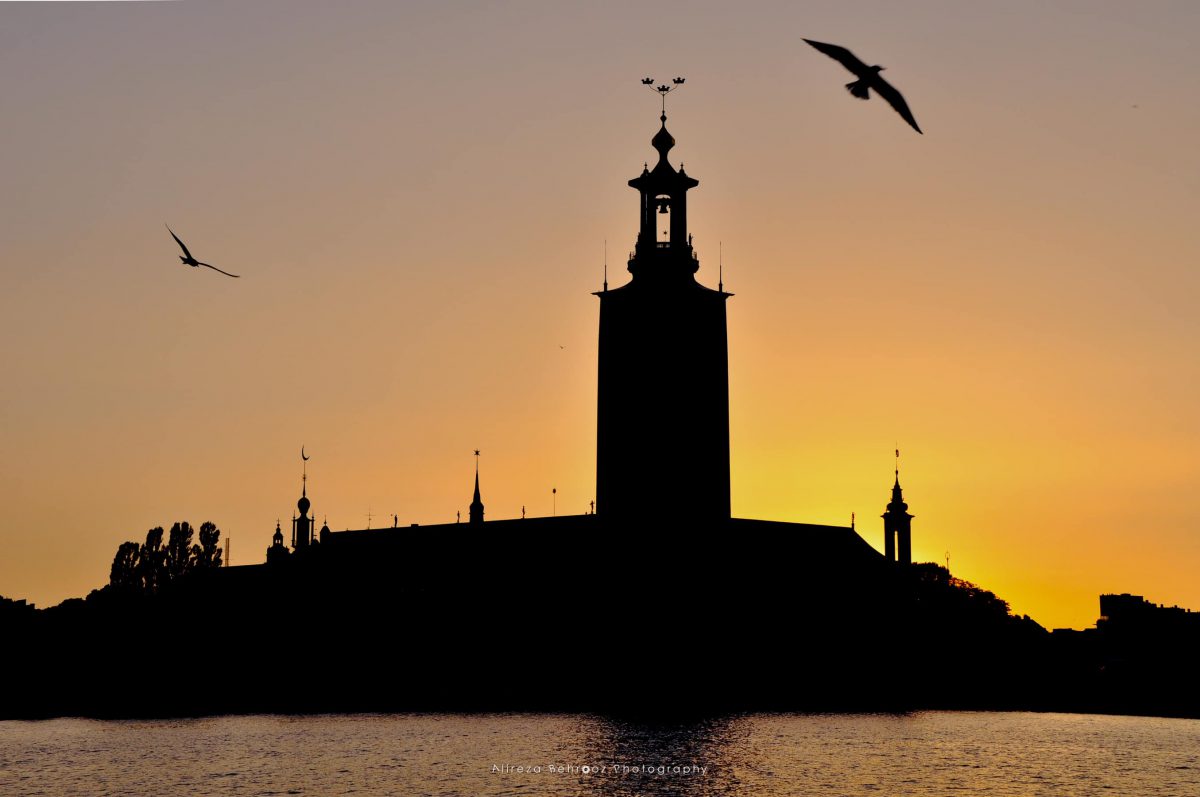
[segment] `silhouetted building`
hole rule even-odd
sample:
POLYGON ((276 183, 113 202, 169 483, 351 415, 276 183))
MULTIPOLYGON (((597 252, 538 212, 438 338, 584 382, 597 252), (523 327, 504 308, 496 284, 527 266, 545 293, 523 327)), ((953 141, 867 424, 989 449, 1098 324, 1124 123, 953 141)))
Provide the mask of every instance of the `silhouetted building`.
POLYGON ((892 492, 892 499, 886 508, 886 512, 881 516, 884 521, 885 535, 885 558, 890 561, 898 561, 906 566, 912 563, 911 546, 911 521, 914 517, 907 512, 908 506, 903 500, 901 487, 898 480, 898 468, 892 492))
POLYGON ((730 294, 702 286, 694 277, 699 267, 687 226, 687 192, 699 182, 668 162, 668 152, 676 143, 665 127, 666 115, 651 143, 660 155, 655 166, 628 183, 639 192, 640 229, 627 266, 632 278, 625 286, 596 293, 600 300, 598 390, 596 514, 610 518, 649 518, 668 514, 673 518, 718 520, 730 518, 730 475, 726 301, 730 294))
MULTIPOLYGON (((291 549, 297 553, 304 551, 325 541, 330 533, 327 523, 322 527, 319 541, 313 533, 315 519, 309 516, 311 503, 307 496, 307 475, 305 466, 302 476, 302 494, 297 503, 298 514, 293 514, 292 527, 291 549)), ((267 551, 267 563, 275 563, 286 561, 291 551, 285 546, 279 522, 272 539, 272 544, 267 551)))
POLYGON ((1146 601, 1142 595, 1123 594, 1102 594, 1099 599, 1101 615, 1096 625, 1101 630, 1152 632, 1189 630, 1193 633, 1200 632, 1200 614, 1177 606, 1169 607, 1146 601))
POLYGON ((912 565, 911 521, 897 475, 884 519, 886 553, 882 556, 851 527, 730 518, 726 292, 701 286, 686 222, 686 194, 698 182, 670 165, 665 113, 653 143, 660 160, 629 183, 640 195, 640 228, 627 285, 601 292, 596 512, 584 515, 485 521, 477 460, 469 523, 365 529, 331 532, 326 522, 315 540, 305 465, 290 551, 277 521, 266 564, 195 571, 163 588, 152 571, 134 573, 147 595, 111 586, 41 613, 0 598, 0 624, 15 655, 0 657, 0 681, 22 687, 0 692, 0 719, 12 716, 181 716, 238 711, 613 711, 624 713, 946 709, 1146 710, 1200 716, 1195 664, 1200 658, 1200 614, 1153 606, 1137 595, 1101 596, 1102 620, 1093 634, 1049 634, 1027 618, 1012 617, 1004 600, 932 563, 912 565), (233 657, 258 673, 275 671, 285 659, 299 689, 251 680, 233 689, 117 689, 133 673, 159 663, 171 671, 219 672, 233 657), (149 649, 138 629, 163 629, 149 649), (880 651, 904 651, 889 658, 880 679, 880 651))
POLYGON ((267 550, 267 564, 277 564, 287 559, 289 555, 289 551, 284 542, 284 537, 278 522, 272 540, 272 544, 267 550))

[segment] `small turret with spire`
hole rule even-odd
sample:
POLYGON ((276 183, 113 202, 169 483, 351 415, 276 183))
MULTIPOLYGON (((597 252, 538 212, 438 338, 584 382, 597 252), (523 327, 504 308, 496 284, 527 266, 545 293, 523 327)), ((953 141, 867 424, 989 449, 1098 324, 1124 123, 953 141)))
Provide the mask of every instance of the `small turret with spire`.
POLYGON ((469 507, 469 522, 472 524, 482 524, 484 520, 484 506, 481 500, 479 481, 479 462, 480 450, 475 450, 474 454, 476 459, 475 480, 474 487, 473 500, 469 507))
POLYGON ((267 560, 268 564, 278 563, 287 560, 289 552, 284 543, 284 536, 282 532, 280 522, 277 520, 276 528, 272 540, 272 544, 267 550, 267 560))
POLYGON ((911 564, 911 521, 914 517, 907 512, 908 506, 904 501, 898 475, 899 451, 897 447, 895 453, 896 459, 894 484, 892 490, 892 498, 882 517, 885 527, 885 557, 890 561, 897 561, 905 565, 911 564))
POLYGON ((300 516, 293 518, 293 545, 296 550, 307 549, 313 541, 313 519, 308 516, 311 503, 306 494, 306 485, 307 477, 306 470, 307 456, 302 445, 302 494, 297 503, 297 508, 300 516))

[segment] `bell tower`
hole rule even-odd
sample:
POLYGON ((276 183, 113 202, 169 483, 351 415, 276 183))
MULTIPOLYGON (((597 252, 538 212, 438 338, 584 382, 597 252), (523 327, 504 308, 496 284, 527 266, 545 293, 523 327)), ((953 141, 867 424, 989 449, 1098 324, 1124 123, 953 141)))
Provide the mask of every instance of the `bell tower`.
POLYGON ((897 448, 896 453, 895 481, 892 490, 892 499, 886 507, 886 512, 881 516, 884 521, 885 531, 885 559, 897 562, 903 565, 911 565, 911 522, 914 516, 908 513, 908 504, 903 500, 902 491, 898 478, 898 468, 899 452, 897 448))
POLYGON ((628 182, 639 193, 639 233, 627 267, 632 279, 623 286, 595 293, 600 298, 596 514, 609 518, 680 518, 690 520, 718 520, 730 518, 727 326, 725 304, 731 294, 701 285, 695 278, 699 265, 687 224, 687 192, 700 182, 670 164, 668 156, 676 141, 666 128, 665 94, 684 83, 677 77, 673 85, 655 88, 664 98, 660 129, 650 142, 659 155, 656 164, 628 182))

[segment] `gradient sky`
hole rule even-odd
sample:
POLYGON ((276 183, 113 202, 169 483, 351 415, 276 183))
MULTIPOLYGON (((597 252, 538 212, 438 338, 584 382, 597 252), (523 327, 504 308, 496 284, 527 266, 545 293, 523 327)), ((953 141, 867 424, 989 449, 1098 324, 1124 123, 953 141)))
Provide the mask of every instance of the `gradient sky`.
POLYGON ((479 447, 488 518, 549 514, 585 512, 594 490, 597 300, 606 238, 611 282, 620 285, 637 226, 637 193, 625 184, 651 156, 659 105, 638 79, 688 77, 668 108, 676 162, 702 182, 688 201, 703 283, 715 285, 718 242, 723 242, 729 318, 734 515, 843 525, 857 511, 861 533, 879 549, 897 442, 917 559, 943 561, 1049 627, 1092 625, 1100 592, 1127 591, 1200 610, 1200 149, 1199 4, 1192 2, 624 3, 258 2, 0 4, 0 262, 5 282, 0 297, 0 594, 48 605, 103 585, 118 543, 177 520, 214 521, 232 539, 234 564, 262 562, 277 517, 288 523, 300 488, 299 446, 307 445, 313 512, 336 528, 450 521, 469 504, 474 450, 479 447), (926 135, 918 135, 881 101, 857 102, 841 87, 851 76, 800 38, 845 44, 903 90, 926 135), (179 266, 167 221, 199 256, 243 278, 179 266))

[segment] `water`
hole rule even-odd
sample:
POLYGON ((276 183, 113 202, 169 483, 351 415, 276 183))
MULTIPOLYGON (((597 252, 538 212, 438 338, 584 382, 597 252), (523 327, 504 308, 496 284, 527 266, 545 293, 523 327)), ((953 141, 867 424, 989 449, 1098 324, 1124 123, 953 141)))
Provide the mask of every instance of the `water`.
POLYGON ((335 795, 542 796, 790 795, 1001 795, 1179 797, 1200 795, 1200 721, 1056 714, 931 712, 908 715, 756 715, 681 725, 654 726, 572 715, 377 715, 224 717, 188 720, 117 722, 65 719, 37 722, 0 722, 0 795, 335 795))

